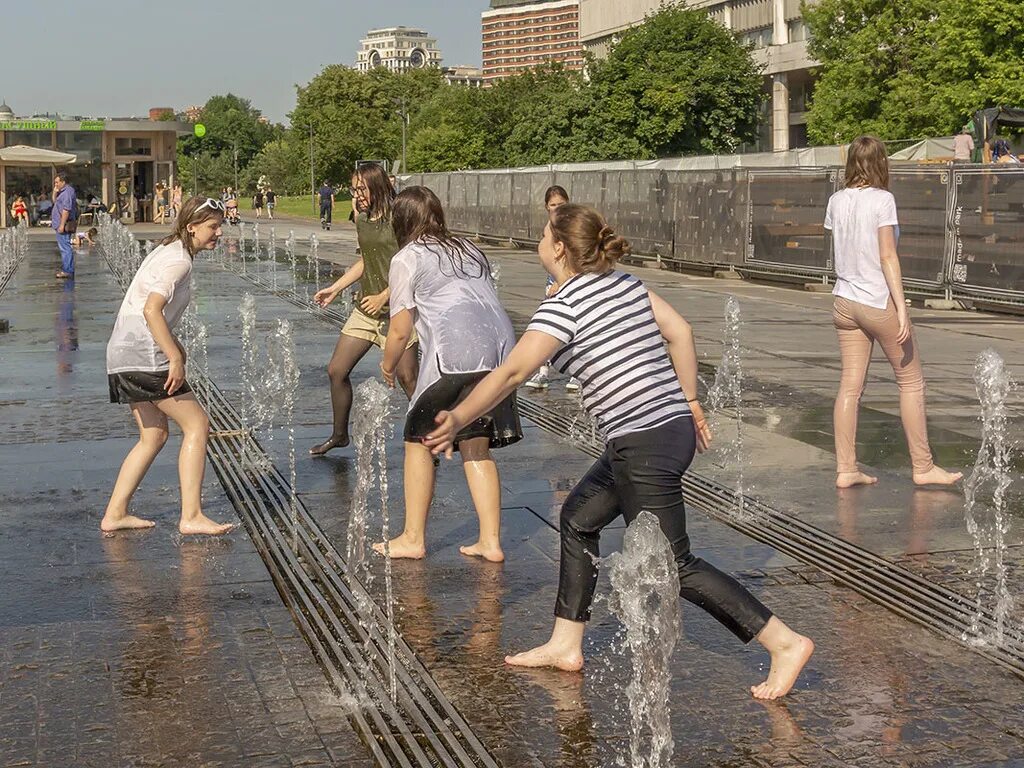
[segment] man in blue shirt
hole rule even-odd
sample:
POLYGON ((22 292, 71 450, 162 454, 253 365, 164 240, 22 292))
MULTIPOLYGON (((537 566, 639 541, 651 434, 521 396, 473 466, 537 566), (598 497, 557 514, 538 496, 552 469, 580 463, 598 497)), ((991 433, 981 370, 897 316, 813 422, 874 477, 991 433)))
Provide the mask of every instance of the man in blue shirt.
POLYGON ((320 211, 320 218, 322 229, 330 230, 331 224, 333 206, 335 201, 335 194, 333 189, 325 179, 319 191, 320 211))
POLYGON ((76 194, 74 188, 68 183, 64 172, 59 172, 55 175, 53 187, 54 195, 53 207, 51 213, 51 226, 55 230, 57 243, 61 255, 62 269, 55 274, 57 278, 73 278, 75 270, 74 255, 71 240, 77 225, 78 211, 76 194))

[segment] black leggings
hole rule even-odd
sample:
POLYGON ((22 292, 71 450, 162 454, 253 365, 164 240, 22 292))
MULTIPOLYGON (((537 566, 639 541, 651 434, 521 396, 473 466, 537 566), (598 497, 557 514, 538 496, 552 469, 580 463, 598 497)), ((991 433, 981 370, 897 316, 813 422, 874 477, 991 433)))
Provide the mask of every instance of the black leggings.
POLYGON ((693 555, 690 550, 681 480, 695 453, 695 434, 691 417, 682 417, 656 428, 611 439, 604 453, 572 491, 563 506, 561 516, 561 558, 559 586, 555 616, 574 621, 588 621, 598 573, 594 558, 599 556, 599 532, 622 514, 628 526, 644 510, 655 515, 672 547, 678 567, 681 596, 708 612, 745 643, 754 638, 772 616, 771 612, 735 579, 693 555))

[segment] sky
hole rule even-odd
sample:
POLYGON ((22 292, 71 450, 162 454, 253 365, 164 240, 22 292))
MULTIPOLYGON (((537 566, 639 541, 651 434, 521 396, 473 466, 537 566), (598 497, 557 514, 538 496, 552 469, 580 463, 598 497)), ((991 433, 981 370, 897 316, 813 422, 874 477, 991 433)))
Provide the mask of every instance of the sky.
POLYGON ((210 96, 230 92, 247 99, 274 122, 285 122, 295 103, 295 84, 304 85, 328 64, 354 65, 358 42, 369 29, 390 26, 420 27, 437 39, 446 67, 461 64, 481 66, 481 12, 489 6, 487 0, 197 0, 144 0, 107 4, 65 0, 13 3, 1 0, 4 61, 16 64, 0 82, 0 101, 6 101, 18 116, 47 112, 91 117, 146 116, 150 107, 169 107, 179 110, 191 104, 203 104, 210 96))

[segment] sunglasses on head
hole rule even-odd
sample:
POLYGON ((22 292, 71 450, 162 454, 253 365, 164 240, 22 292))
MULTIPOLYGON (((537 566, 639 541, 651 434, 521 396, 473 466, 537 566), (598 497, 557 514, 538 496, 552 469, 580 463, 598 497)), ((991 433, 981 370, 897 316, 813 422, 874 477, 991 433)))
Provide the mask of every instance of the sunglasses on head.
POLYGON ((207 198, 201 205, 196 208, 196 213, 206 208, 210 208, 224 213, 226 209, 224 203, 219 200, 211 198, 207 198))

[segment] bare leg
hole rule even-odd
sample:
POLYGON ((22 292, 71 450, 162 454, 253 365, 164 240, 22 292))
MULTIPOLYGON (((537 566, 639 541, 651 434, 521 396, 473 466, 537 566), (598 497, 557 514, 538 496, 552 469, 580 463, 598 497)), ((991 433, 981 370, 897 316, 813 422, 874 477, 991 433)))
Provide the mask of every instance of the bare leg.
POLYGON ((331 437, 322 443, 312 447, 309 452, 315 456, 322 456, 335 447, 346 447, 349 443, 349 417, 353 396, 353 390, 350 378, 351 371, 365 355, 372 345, 370 341, 341 334, 327 368, 330 381, 333 418, 333 428, 331 437))
POLYGON ((152 402, 132 404, 131 411, 140 431, 139 440, 126 457, 122 465, 100 526, 103 531, 153 527, 155 523, 128 514, 128 504, 152 463, 166 442, 168 435, 167 419, 152 402))
POLYGON ((834 312, 834 322, 838 335, 842 366, 840 383, 834 407, 834 431, 837 462, 837 472, 836 487, 841 488, 877 483, 877 479, 860 471, 856 459, 856 437, 859 405, 871 357, 873 341, 848 313, 846 301, 837 300, 834 312))
POLYGON ((548 642, 543 645, 522 653, 504 657, 507 665, 528 667, 553 667, 566 671, 579 671, 583 665, 582 645, 585 623, 556 617, 551 637, 548 642))
POLYGON ((479 540, 472 545, 460 547, 460 553, 469 556, 476 556, 492 562, 500 562, 505 559, 500 542, 501 491, 498 471, 489 449, 489 439, 484 437, 461 441, 459 446, 468 485, 479 520, 479 540))
POLYGON ((771 658, 771 667, 767 679, 759 685, 751 686, 751 691, 756 699, 776 699, 786 694, 794 685, 798 676, 814 651, 814 643, 810 639, 795 632, 773 615, 757 636, 758 641, 769 651, 771 658))
MULTIPOLYGON (((388 543, 388 553, 391 558, 401 558, 418 559, 425 557, 425 526, 434 492, 435 478, 435 469, 432 455, 429 449, 420 443, 406 442, 404 470, 405 516, 404 529, 402 534, 388 543)), ((385 547, 383 541, 373 545, 373 549, 380 554, 385 554, 385 547)))
POLYGON ((201 509, 201 491, 205 472, 206 450, 209 432, 209 419, 193 394, 189 393, 156 402, 161 412, 178 424, 184 434, 178 462, 182 509, 179 531, 183 534, 196 534, 219 535, 227 532, 233 528, 233 524, 220 524, 206 517, 201 509))

